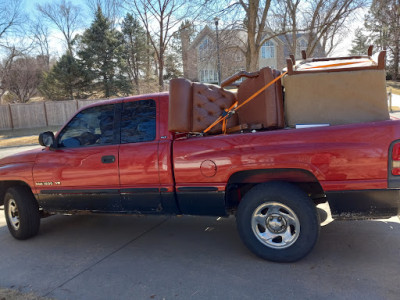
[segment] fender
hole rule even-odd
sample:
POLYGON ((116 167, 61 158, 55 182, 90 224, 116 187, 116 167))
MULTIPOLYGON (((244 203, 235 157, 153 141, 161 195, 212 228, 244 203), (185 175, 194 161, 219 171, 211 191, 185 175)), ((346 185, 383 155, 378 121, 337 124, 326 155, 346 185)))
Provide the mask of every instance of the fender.
POLYGON ((24 182, 30 186, 31 188, 34 187, 33 180, 33 172, 32 174, 34 162, 21 162, 23 163, 18 163, 1 166, 0 167, 0 179, 2 182, 5 181, 20 181, 24 182))
POLYGON ((33 167, 36 160, 37 154, 41 152, 43 148, 34 149, 22 152, 9 156, 0 159, 0 202, 3 202, 4 194, 7 188, 12 185, 24 184, 30 187, 33 193, 35 188, 33 177, 33 167))
POLYGON ((4 165, 0 166, 0 204, 2 206, 5 193, 8 188, 13 185, 22 185, 20 184, 26 185, 34 192, 33 188, 34 188, 32 172, 33 168, 34 162, 24 162, 20 163, 16 163, 4 165))
POLYGON ((272 181, 282 181, 294 183, 308 194, 317 202, 326 202, 325 194, 323 189, 317 178, 309 170, 290 168, 279 168, 275 169, 260 169, 240 171, 231 175, 228 181, 226 189, 227 197, 227 203, 230 208, 236 207, 240 201, 243 194, 256 184, 272 181))

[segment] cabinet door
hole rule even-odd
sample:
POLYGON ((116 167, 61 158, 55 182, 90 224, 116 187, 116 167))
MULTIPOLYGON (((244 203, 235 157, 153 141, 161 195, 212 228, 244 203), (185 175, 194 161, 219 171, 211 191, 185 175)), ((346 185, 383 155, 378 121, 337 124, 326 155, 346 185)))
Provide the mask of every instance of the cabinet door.
POLYGON ((156 132, 156 117, 157 113, 156 106, 156 101, 151 99, 137 101, 124 103, 121 115, 119 162, 121 197, 122 208, 126 211, 144 213, 156 213, 162 211, 161 202, 158 158, 158 145, 159 143, 156 132))
POLYGON ((46 149, 38 155, 33 171, 36 188, 41 206, 49 210, 78 210, 101 211, 121 211, 119 188, 118 157, 118 144, 114 122, 115 104, 92 107, 84 110, 77 114, 63 129, 57 137, 57 148, 52 150, 46 149))

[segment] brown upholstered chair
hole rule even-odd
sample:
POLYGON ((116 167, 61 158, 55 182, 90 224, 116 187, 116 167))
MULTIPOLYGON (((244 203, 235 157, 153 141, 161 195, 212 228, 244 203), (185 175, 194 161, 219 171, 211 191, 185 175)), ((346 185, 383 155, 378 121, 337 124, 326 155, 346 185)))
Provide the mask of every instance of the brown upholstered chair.
MULTIPOLYGON (((235 103, 235 94, 214 85, 209 85, 198 83, 194 83, 186 79, 179 78, 170 80, 169 113, 169 131, 176 132, 202 132, 216 120, 220 116, 223 111, 235 103)), ((233 127, 238 125, 238 118, 234 114, 228 121, 227 128, 233 127)), ((210 130, 210 133, 221 133, 222 124, 220 123, 210 130)))
MULTIPOLYGON (((256 128, 275 129, 284 127, 284 118, 283 99, 281 81, 279 80, 249 102, 240 108, 237 112, 240 124, 247 124, 249 128, 256 128)), ((257 72, 252 73, 240 72, 225 80, 221 85, 223 87, 228 86, 242 77, 248 77, 238 86, 237 99, 239 105, 240 105, 255 93, 261 89, 270 82, 280 75, 279 71, 266 67, 257 72)))

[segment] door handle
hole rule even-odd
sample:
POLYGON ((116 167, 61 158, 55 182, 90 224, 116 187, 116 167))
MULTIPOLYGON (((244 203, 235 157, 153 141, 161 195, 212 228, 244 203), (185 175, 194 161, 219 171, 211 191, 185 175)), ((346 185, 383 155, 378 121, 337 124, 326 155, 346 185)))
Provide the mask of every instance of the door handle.
POLYGON ((113 155, 106 155, 108 156, 103 156, 101 159, 102 163, 106 164, 109 163, 114 163, 115 161, 115 156, 113 155))

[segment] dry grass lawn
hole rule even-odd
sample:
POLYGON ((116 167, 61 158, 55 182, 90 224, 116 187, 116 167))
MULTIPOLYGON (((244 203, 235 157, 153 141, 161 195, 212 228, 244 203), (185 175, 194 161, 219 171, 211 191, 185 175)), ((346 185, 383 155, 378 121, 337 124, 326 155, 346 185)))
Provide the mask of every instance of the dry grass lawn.
POLYGON ((20 292, 15 290, 7 289, 0 288, 0 300, 48 300, 51 298, 45 298, 37 296, 32 293, 26 294, 24 294, 20 292))
POLYGON ((387 81, 387 85, 388 91, 391 90, 393 94, 400 95, 400 82, 394 81, 387 81))
POLYGON ((17 146, 34 144, 38 144, 38 136, 36 135, 32 136, 28 136, 2 139, 0 135, 0 147, 12 147, 17 146))
POLYGON ((38 137, 41 132, 47 131, 51 131, 55 132, 60 129, 60 126, 52 126, 48 127, 23 129, 7 130, 0 131, 0 147, 10 147, 17 146, 34 144, 38 144, 38 137))

